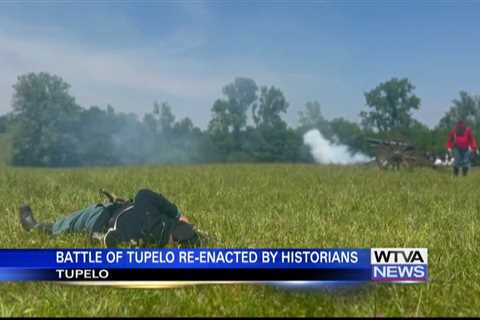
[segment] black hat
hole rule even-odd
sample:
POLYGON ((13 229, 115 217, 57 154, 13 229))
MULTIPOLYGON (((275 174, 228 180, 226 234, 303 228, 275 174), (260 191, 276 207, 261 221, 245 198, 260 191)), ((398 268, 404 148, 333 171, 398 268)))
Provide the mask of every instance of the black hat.
POLYGON ((180 221, 173 230, 172 235, 174 241, 178 241, 180 244, 189 246, 191 245, 194 246, 198 239, 198 235, 194 229, 194 225, 181 221, 180 221))

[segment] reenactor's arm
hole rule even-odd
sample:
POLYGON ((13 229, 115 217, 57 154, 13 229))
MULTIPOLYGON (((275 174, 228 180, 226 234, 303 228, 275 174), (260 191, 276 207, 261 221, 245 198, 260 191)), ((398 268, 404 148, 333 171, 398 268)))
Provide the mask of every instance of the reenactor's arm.
POLYGON ((112 193, 107 191, 104 189, 100 189, 100 194, 104 196, 108 199, 109 202, 114 203, 125 203, 130 201, 131 203, 131 200, 126 200, 128 199, 121 198, 112 193))

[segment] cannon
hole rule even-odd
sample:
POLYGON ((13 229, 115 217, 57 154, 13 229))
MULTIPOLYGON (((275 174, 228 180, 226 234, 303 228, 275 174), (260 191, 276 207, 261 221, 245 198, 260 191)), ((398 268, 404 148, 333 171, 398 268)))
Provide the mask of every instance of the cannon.
POLYGON ((375 162, 380 169, 386 169, 398 170, 401 168, 410 168, 418 166, 424 166, 433 167, 433 163, 424 155, 416 150, 414 145, 404 141, 396 140, 384 140, 371 138, 366 140, 375 150, 375 162))

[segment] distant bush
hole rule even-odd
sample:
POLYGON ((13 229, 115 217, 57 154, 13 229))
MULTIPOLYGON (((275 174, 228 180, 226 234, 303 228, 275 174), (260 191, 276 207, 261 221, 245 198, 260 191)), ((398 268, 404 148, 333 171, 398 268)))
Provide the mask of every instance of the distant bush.
POLYGON ((0 165, 7 164, 11 162, 11 138, 8 134, 4 133, 0 134, 0 165))

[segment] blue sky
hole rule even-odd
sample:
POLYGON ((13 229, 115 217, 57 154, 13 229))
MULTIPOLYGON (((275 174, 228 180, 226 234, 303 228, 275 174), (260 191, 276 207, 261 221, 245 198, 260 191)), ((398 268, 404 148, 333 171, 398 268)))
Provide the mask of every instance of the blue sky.
POLYGON ((408 77, 416 87, 416 94, 422 99, 421 110, 414 115, 429 126, 434 125, 446 111, 462 89, 474 94, 480 93, 480 1, 229 1, 220 1, 86 1, 0 2, 0 113, 9 112, 13 85, 18 75, 28 72, 46 71, 60 75, 72 85, 71 92, 82 106, 112 104, 117 110, 142 114, 151 110, 153 101, 169 101, 177 118, 190 116, 198 126, 205 127, 211 116, 210 109, 215 99, 221 97, 221 88, 238 76, 251 77, 260 85, 273 85, 283 90, 290 104, 286 120, 294 126, 306 101, 319 100, 326 118, 341 117, 357 121, 359 112, 365 109, 364 92, 393 77, 408 77))

